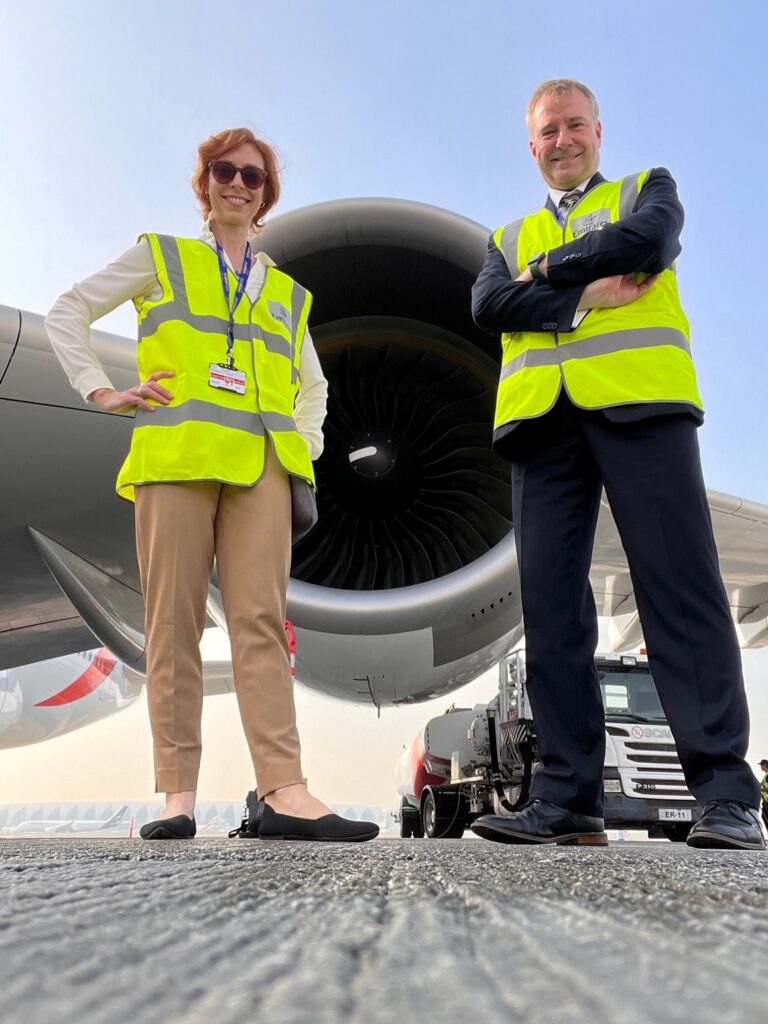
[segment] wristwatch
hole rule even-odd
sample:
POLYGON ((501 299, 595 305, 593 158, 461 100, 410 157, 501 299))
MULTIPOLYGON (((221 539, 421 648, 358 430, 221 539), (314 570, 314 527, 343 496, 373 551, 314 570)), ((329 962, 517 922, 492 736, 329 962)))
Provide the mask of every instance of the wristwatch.
POLYGON ((542 251, 534 256, 528 261, 527 265, 531 273, 533 280, 545 281, 546 277, 541 271, 539 267, 540 263, 546 258, 547 253, 542 251))

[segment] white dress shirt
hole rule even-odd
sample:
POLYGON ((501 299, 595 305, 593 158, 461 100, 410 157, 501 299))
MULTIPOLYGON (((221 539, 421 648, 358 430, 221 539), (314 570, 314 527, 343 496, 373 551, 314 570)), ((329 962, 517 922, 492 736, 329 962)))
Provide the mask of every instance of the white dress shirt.
MULTIPOLYGON (((86 401, 97 388, 113 388, 96 354, 90 335, 90 325, 127 301, 142 298, 152 301, 162 297, 162 289, 158 281, 153 257, 148 241, 144 239, 129 249, 106 267, 75 285, 57 299, 47 316, 45 324, 50 342, 72 385, 86 401)), ((308 444, 312 460, 319 458, 323 449, 322 425, 326 415, 327 385, 308 330, 302 345, 299 369, 299 389, 296 400, 294 416, 298 431, 308 444)), ((267 267, 275 265, 263 251, 254 257, 245 292, 253 303, 260 293, 267 267)), ((207 220, 199 239, 215 249, 215 239, 207 220)), ((227 254, 225 260, 237 277, 227 254)))
POLYGON ((580 191, 584 193, 593 175, 589 175, 591 176, 578 185, 573 188, 565 190, 561 190, 553 188, 548 189, 549 195, 553 203, 556 210, 559 208, 559 204, 562 198, 567 194, 574 191, 580 191))
MULTIPOLYGON (((564 190, 560 190, 553 188, 549 188, 549 195, 554 205, 556 212, 559 208, 559 204, 564 195, 576 190, 584 192, 592 177, 592 175, 587 179, 572 189, 564 190)), ((588 310, 575 311, 572 321, 572 329, 576 329, 587 314, 588 310)))

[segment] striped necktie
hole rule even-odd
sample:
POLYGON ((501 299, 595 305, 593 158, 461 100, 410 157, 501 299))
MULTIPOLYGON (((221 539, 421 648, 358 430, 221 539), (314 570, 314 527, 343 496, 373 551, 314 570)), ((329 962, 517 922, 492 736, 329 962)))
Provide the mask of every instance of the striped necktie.
POLYGON ((568 213, 573 206, 579 201, 583 194, 581 190, 576 189, 565 193, 561 198, 558 205, 557 216, 562 225, 565 221, 568 213))

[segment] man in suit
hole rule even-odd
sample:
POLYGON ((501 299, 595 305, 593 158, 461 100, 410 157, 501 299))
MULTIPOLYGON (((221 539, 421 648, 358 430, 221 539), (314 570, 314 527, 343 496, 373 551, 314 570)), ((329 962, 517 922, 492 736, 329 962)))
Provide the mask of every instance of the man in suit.
POLYGON ((473 316, 480 327, 502 335, 503 352, 493 441, 495 450, 512 463, 513 511, 526 637, 528 687, 537 730, 540 760, 527 805, 509 816, 484 815, 471 826, 482 837, 502 842, 604 844, 603 798, 604 718, 600 688, 593 659, 597 638, 596 609, 588 578, 601 493, 605 489, 628 559, 651 666, 689 787, 704 809, 687 842, 694 847, 764 849, 757 810, 760 800, 757 780, 745 762, 749 723, 736 636, 720 574, 695 435, 704 417, 690 350, 687 319, 679 301, 674 266, 684 217, 673 178, 661 167, 609 182, 597 172, 602 131, 596 99, 583 83, 559 78, 537 88, 527 109, 531 153, 549 189, 545 207, 495 231, 489 242, 487 258, 473 290, 473 316))
POLYGON ((763 775, 760 786, 761 792, 761 810, 762 816, 766 829, 768 829, 768 759, 764 759, 760 761, 760 768, 763 775))

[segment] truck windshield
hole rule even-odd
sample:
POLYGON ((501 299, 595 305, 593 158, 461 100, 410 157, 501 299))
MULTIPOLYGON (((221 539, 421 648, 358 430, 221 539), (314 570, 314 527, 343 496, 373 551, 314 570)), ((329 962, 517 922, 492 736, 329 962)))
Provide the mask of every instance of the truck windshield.
POLYGON ((637 721, 666 721, 650 671, 646 668, 611 667, 599 666, 598 672, 606 717, 637 721))

